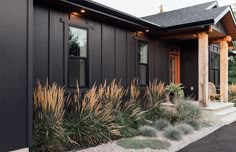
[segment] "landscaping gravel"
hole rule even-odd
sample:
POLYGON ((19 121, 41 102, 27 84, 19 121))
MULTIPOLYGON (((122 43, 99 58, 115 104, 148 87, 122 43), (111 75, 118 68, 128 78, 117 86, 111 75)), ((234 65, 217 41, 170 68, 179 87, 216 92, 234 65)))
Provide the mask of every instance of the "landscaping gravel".
MULTIPOLYGON (((121 147, 116 144, 116 141, 114 141, 104 144, 99 145, 95 147, 88 148, 83 150, 79 150, 78 152, 158 152, 174 152, 179 150, 193 142, 194 142, 200 139, 213 132, 221 127, 225 125, 226 124, 216 124, 210 127, 202 128, 201 130, 197 131, 195 131, 191 134, 183 136, 182 140, 180 141, 174 141, 166 139, 162 134, 159 134, 158 139, 168 141, 171 143, 171 147, 167 150, 155 150, 148 148, 138 150, 132 149, 125 149, 121 147)), ((140 139, 156 139, 154 138, 150 138, 139 136, 133 138, 140 139)))

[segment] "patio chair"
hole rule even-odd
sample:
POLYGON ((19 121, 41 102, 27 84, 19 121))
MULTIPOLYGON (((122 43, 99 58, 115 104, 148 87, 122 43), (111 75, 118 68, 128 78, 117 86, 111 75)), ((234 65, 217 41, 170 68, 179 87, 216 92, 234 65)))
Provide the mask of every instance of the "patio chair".
POLYGON ((220 102, 221 95, 217 93, 217 91, 214 83, 208 82, 208 91, 209 101, 214 100, 219 100, 220 102))

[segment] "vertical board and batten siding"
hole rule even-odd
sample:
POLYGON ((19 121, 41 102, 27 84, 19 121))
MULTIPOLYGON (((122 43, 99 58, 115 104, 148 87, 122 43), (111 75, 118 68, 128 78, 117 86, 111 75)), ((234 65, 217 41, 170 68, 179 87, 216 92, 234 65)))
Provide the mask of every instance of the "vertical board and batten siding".
POLYGON ((1 121, 0 130, 0 151, 3 152, 29 147, 31 145, 32 137, 31 130, 32 132, 32 110, 31 112, 32 104, 32 55, 32 30, 33 0, 0 0, 0 20, 1 18, 0 27, 0 87, 0 123, 1 121), (11 8, 16 5, 18 7, 11 8))
POLYGON ((102 79, 103 81, 107 81, 109 84, 115 77, 115 69, 116 71, 115 64, 115 43, 116 45, 115 38, 115 28, 112 26, 107 25, 103 24, 102 27, 102 79))
POLYGON ((127 33, 126 31, 122 29, 116 28, 115 35, 115 42, 116 40, 115 47, 115 76, 119 82, 120 80, 121 82, 121 84, 126 87, 126 82, 127 62, 126 58, 127 50, 127 33))
MULTIPOLYGON (((106 80, 109 82, 113 79, 121 80, 122 86, 128 86, 132 79, 136 78, 137 74, 137 41, 139 38, 134 31, 122 28, 117 25, 108 24, 95 20, 81 16, 79 17, 73 16, 69 14, 71 12, 65 12, 65 11, 47 7, 42 4, 35 3, 34 16, 35 25, 34 38, 34 58, 35 56, 34 65, 34 82, 38 79, 44 81, 48 78, 50 82, 56 82, 64 86, 66 81, 65 67, 67 66, 66 60, 67 50, 65 46, 65 38, 66 32, 64 26, 69 23, 61 22, 61 19, 66 20, 70 23, 73 23, 73 26, 84 27, 88 27, 88 38, 89 82, 89 88, 95 83, 98 84, 106 80)), ((145 41, 147 41, 149 45, 149 65, 148 69, 150 82, 155 78, 157 78, 168 83, 168 51, 164 41, 160 42, 149 37, 145 36, 145 41)))
POLYGON ((89 34, 90 41, 89 44, 89 68, 90 72, 89 74, 90 80, 89 78, 90 87, 92 87, 93 83, 95 83, 100 84, 102 81, 102 35, 101 37, 102 29, 102 25, 96 22, 89 20, 89 24, 93 25, 93 31, 90 31, 89 34))
POLYGON ((49 10, 48 8, 40 7, 35 7, 34 10, 34 51, 33 55, 34 75, 34 82, 36 82, 39 77, 41 82, 46 82, 46 80, 49 76, 49 36, 48 34, 49 30, 48 25, 49 27, 49 10))
POLYGON ((126 56, 127 60, 127 86, 136 76, 136 65, 137 67, 136 58, 136 41, 134 37, 135 35, 135 33, 131 32, 127 32, 127 52, 126 56))
POLYGON ((181 61, 181 74, 180 72, 181 83, 183 84, 184 88, 185 96, 191 96, 195 98, 196 99, 198 99, 198 41, 196 40, 188 40, 180 42, 180 49, 181 57, 180 55, 181 61), (190 90, 192 86, 194 90, 190 90))
POLYGON ((66 17, 65 13, 64 13, 60 10, 53 9, 49 9, 49 31, 50 29, 49 38, 49 74, 50 78, 49 81, 51 82, 55 81, 56 82, 60 85, 64 85, 64 79, 63 75, 64 69, 64 32, 64 26, 62 22, 60 22, 60 19, 66 17))

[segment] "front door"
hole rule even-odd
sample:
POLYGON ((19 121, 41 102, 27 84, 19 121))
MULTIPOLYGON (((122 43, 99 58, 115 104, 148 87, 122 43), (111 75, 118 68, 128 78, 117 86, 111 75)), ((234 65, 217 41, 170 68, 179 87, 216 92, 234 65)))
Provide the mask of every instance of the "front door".
POLYGON ((178 84, 180 83, 180 50, 177 48, 171 48, 171 49, 169 53, 169 78, 170 82, 172 82, 178 84))

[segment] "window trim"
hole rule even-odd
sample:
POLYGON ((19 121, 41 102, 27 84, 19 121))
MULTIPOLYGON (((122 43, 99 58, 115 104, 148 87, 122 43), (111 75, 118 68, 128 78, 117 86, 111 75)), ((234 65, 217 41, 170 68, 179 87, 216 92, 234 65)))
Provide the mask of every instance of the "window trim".
POLYGON ((136 73, 135 71, 137 79, 140 77, 138 75, 139 65, 146 65, 146 84, 140 84, 140 87, 146 87, 149 83, 150 79, 149 81, 149 51, 150 47, 149 44, 150 44, 148 40, 141 38, 135 37, 136 43, 135 41, 136 45, 135 46, 136 50, 135 48, 136 52, 136 55, 135 60, 136 58, 135 62, 136 60, 136 73), (138 62, 138 44, 139 42, 146 43, 148 45, 147 48, 147 64, 141 63, 138 62))
POLYGON ((170 75, 171 77, 170 64, 170 59, 171 57, 175 57, 177 59, 176 64, 176 69, 175 69, 177 73, 174 74, 176 74, 175 76, 176 82, 172 82, 178 84, 181 83, 181 52, 180 47, 174 46, 169 48, 168 57, 168 65, 169 63, 168 68, 169 75, 168 73, 169 77, 169 81, 171 84, 172 80, 171 82, 171 78, 170 75), (178 51, 177 52, 173 52, 170 50, 174 49, 178 51))
POLYGON ((89 83, 89 76, 90 72, 89 65, 89 55, 90 45, 89 38, 90 28, 87 26, 83 26, 76 24, 73 22, 72 22, 61 20, 64 24, 64 84, 66 89, 69 90, 75 90, 76 88, 77 87, 69 86, 69 58, 77 58, 78 60, 82 59, 86 61, 85 64, 85 86, 79 86, 80 89, 88 89, 90 84, 89 83), (87 30, 87 58, 83 57, 79 57, 73 56, 73 57, 69 55, 69 32, 68 34, 70 25, 72 27, 73 27, 81 29, 87 30))
POLYGON ((209 46, 209 77, 208 75, 209 82, 211 82, 215 84, 217 86, 221 85, 220 84, 220 65, 218 65, 218 68, 216 68, 214 62, 215 64, 215 57, 212 64, 212 61, 211 63, 212 54, 217 55, 220 57, 220 53, 216 51, 212 51, 209 46), (218 82, 216 82, 216 72, 218 72, 218 82), (213 71, 214 75, 212 76, 211 74, 211 70, 213 71), (213 81, 215 82, 212 82, 211 78, 212 77, 213 77, 213 81))

